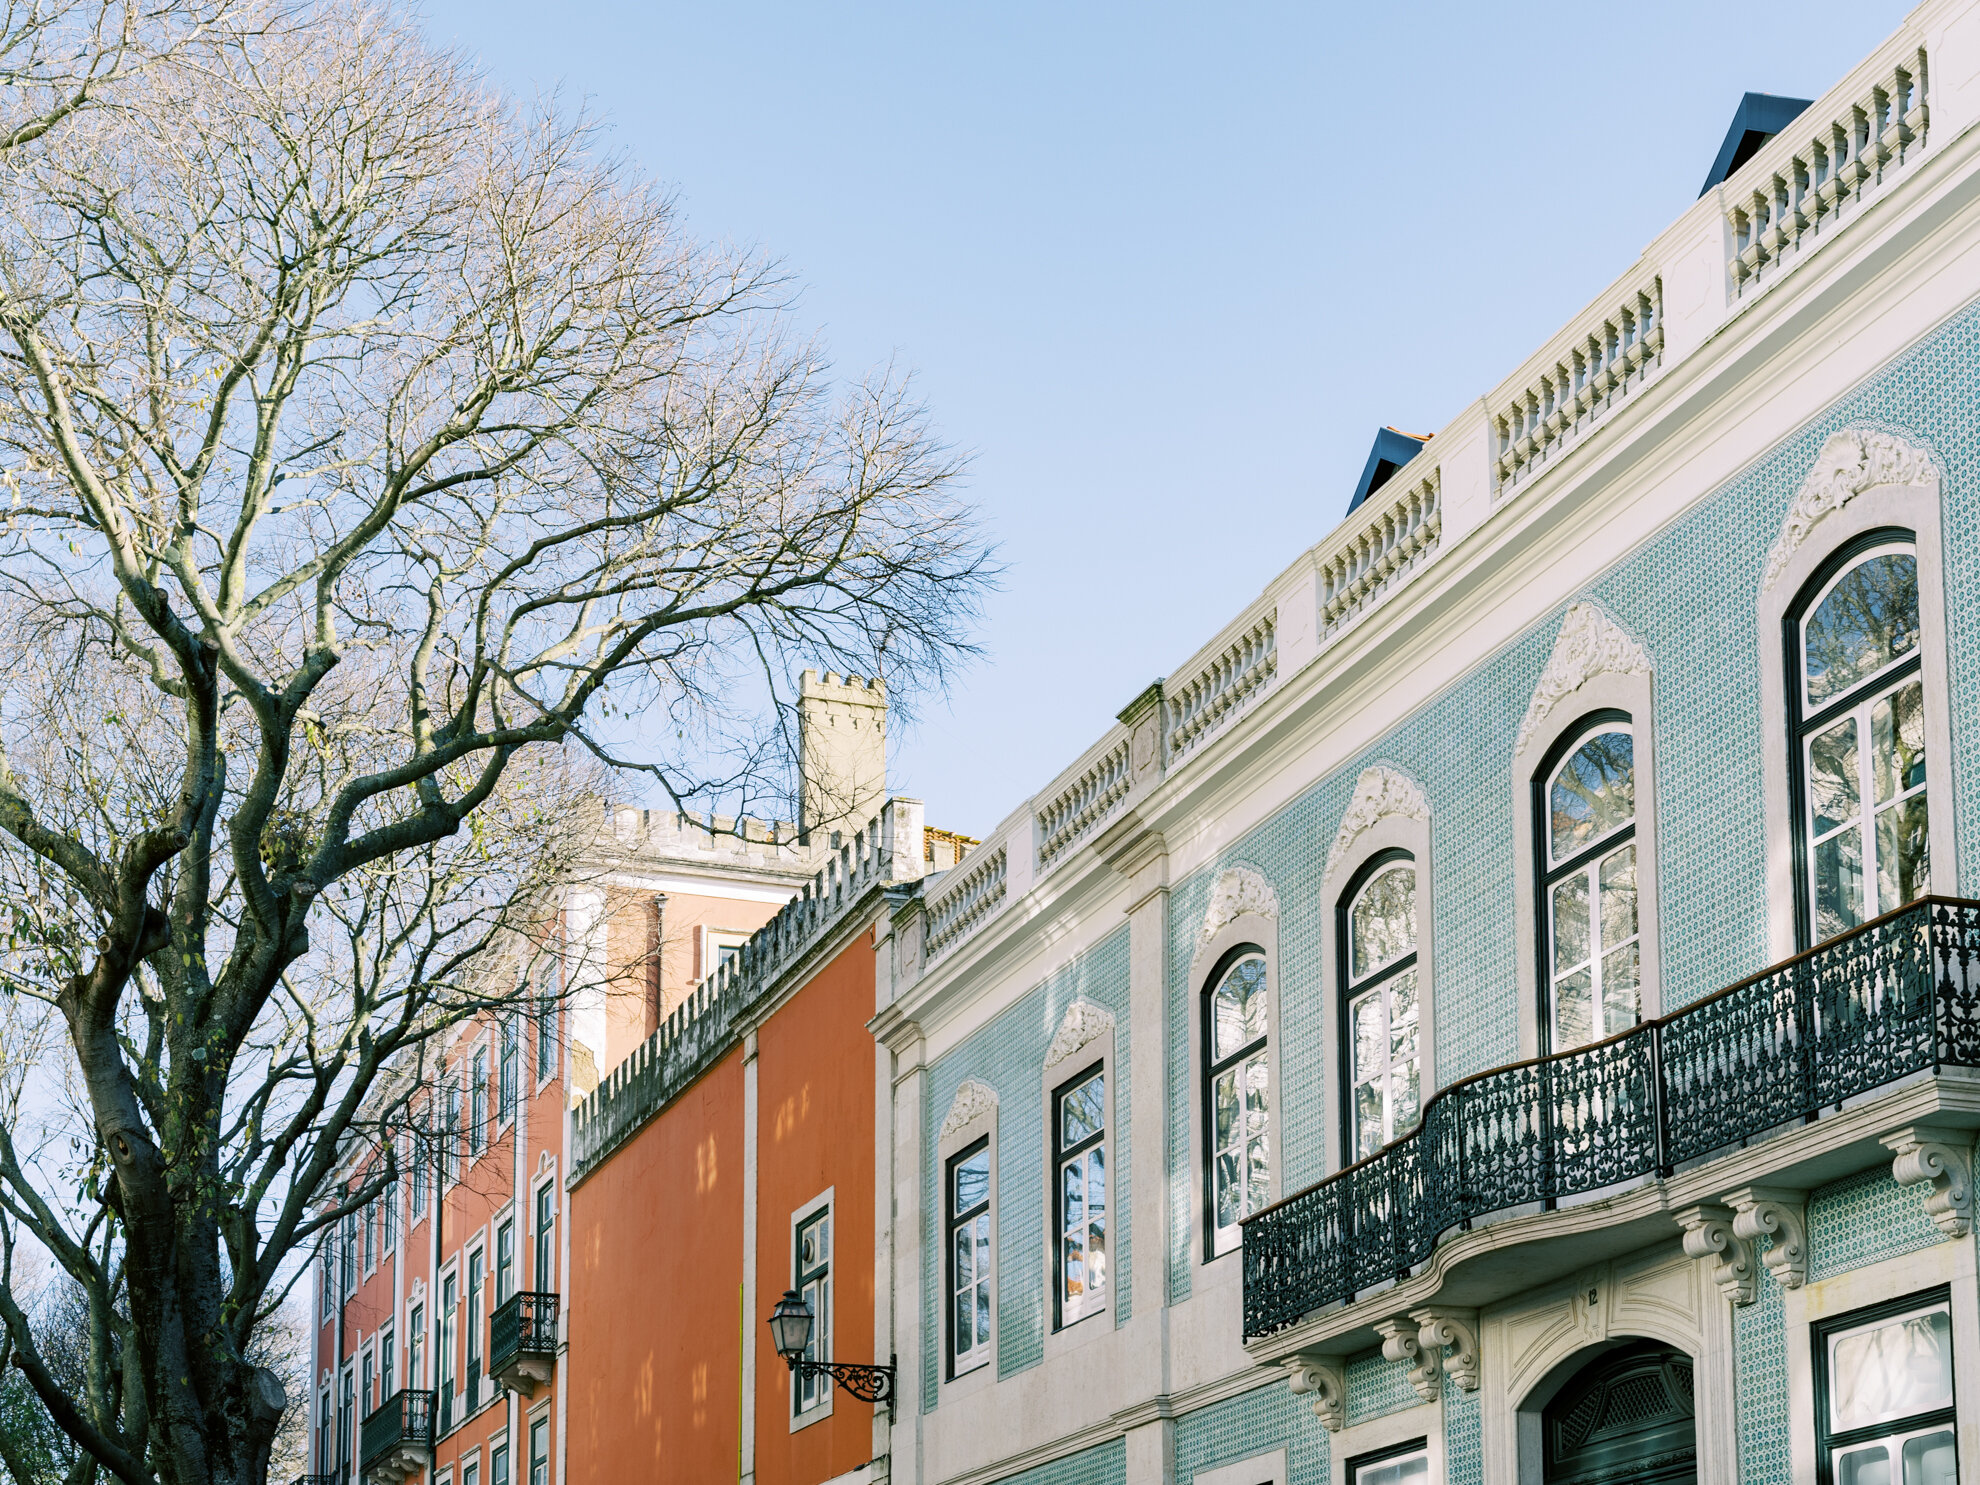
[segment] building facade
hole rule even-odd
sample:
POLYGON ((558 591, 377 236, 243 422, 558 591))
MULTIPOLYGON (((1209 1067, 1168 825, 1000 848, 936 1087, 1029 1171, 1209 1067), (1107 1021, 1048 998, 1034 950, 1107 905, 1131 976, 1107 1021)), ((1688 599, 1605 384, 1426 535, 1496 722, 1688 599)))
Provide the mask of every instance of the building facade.
POLYGON ((1748 100, 1704 191, 1586 311, 1434 438, 1384 432, 1346 520, 955 867, 901 900, 881 945, 877 1034, 892 1096, 882 1137, 897 1238, 883 1274, 904 1382, 890 1477, 933 1485, 1400 1485, 1629 1480, 1931 1485, 1980 1477, 1980 1312, 1970 1188, 1980 1082, 1980 785, 1980 5, 1932 0, 1820 100, 1748 100))

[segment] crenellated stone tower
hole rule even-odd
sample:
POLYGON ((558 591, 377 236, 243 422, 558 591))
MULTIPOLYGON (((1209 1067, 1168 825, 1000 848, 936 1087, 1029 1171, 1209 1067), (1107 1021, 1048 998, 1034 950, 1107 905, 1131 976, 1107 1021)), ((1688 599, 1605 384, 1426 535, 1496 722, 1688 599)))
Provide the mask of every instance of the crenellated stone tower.
POLYGON ((806 670, 800 677, 799 712, 800 833, 807 844, 818 844, 834 830, 850 833, 863 827, 886 800, 886 698, 884 680, 806 670))

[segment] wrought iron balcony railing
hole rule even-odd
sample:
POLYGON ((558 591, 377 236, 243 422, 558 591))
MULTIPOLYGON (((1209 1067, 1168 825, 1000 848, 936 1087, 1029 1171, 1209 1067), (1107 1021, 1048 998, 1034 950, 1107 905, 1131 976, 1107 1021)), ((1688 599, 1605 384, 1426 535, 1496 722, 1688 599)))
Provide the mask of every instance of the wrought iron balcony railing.
POLYGON ((537 1385, 549 1382, 554 1374, 560 1301, 556 1293, 523 1291, 512 1296, 494 1311, 490 1323, 489 1373, 504 1386, 531 1397, 537 1385))
POLYGON ((1586 1194, 1705 1158, 1915 1073, 1947 1066, 1980 1067, 1980 903, 1926 897, 1683 1009, 1595 1045, 1482 1073, 1443 1090, 1426 1105, 1417 1128, 1368 1158, 1247 1218, 1243 1231, 1244 1337, 1265 1336, 1385 1281, 1407 1277, 1446 1233, 1495 1212, 1586 1194))
POLYGON ((360 1431, 359 1474, 367 1479, 398 1482, 426 1467, 433 1441, 434 1393, 430 1390, 402 1389, 362 1420, 360 1431))
POLYGON ((290 1485, 336 1485, 340 1477, 334 1472, 301 1475, 294 1478, 290 1485))

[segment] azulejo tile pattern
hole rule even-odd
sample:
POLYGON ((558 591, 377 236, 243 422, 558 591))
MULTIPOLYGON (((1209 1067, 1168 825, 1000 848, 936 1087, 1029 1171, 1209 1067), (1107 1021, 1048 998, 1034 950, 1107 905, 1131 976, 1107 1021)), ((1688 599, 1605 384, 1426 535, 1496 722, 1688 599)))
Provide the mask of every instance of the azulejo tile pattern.
POLYGON ((1104 1444, 1066 1456, 1003 1478, 997 1485, 1126 1485, 1125 1440, 1117 1439, 1104 1444))
POLYGON ((1175 1477, 1179 1485, 1193 1481, 1197 1472, 1244 1460, 1283 1447, 1287 1450, 1288 1485, 1325 1485, 1330 1478, 1330 1438, 1305 1399, 1293 1394, 1282 1382, 1276 1382, 1177 1417, 1175 1433, 1175 1477))
POLYGON ((1780 1284, 1765 1276, 1756 1286, 1755 1303, 1735 1309, 1736 1407, 1741 1485, 1788 1485, 1790 1478, 1789 1410, 1784 1298, 1780 1284))
MULTIPOLYGON (((1269 876, 1281 906, 1281 1157, 1285 1194, 1326 1175, 1325 1133, 1340 1111, 1321 1107, 1325 1059, 1337 1055, 1337 1010, 1322 1004, 1324 954, 1334 952, 1333 905, 1318 900, 1326 851, 1361 769, 1384 760, 1420 782, 1431 809, 1437 979, 1436 1081, 1442 1085, 1518 1056, 1515 944, 1524 931, 1513 902, 1512 758, 1515 734, 1569 601, 1590 597, 1643 646, 1653 662, 1660 845, 1661 948, 1664 1006, 1674 1010, 1764 967, 1768 959, 1760 662, 1757 610, 1763 564, 1795 494, 1827 436, 1847 426, 1884 427, 1933 450, 1943 470, 1947 639, 1955 752, 1980 710, 1980 562, 1957 560, 1980 545, 1980 309, 1970 305, 1742 471, 1473 670, 1399 720, 1379 741, 1175 885, 1169 900, 1170 1300, 1186 1299, 1201 1245, 1192 1242, 1189 1122, 1198 1099, 1188 1084, 1192 950, 1215 874, 1232 861, 1247 860, 1269 876)), ((1980 876, 1980 771, 1954 764, 1961 880, 1980 876)))
POLYGON ((1807 1205, 1810 1248, 1809 1278, 1820 1281, 1852 1269, 1922 1249, 1941 1241, 1944 1236, 1925 1211, 1922 1190, 1901 1188, 1890 1176, 1889 1167, 1883 1164, 1810 1193, 1807 1205))
POLYGON ((1404 1363, 1390 1362, 1376 1350, 1352 1359, 1346 1365, 1347 1399, 1347 1422, 1352 1425, 1418 1405, 1422 1401, 1408 1380, 1408 1366, 1404 1363))
POLYGON ((1051 1299, 1046 1284, 1046 1189, 1043 1068, 1046 1051, 1068 1004, 1079 996, 1103 1006, 1115 1016, 1111 1137, 1113 1270, 1109 1280, 1115 1323, 1124 1322, 1131 1279, 1130 1032, 1128 1010, 1128 928, 1125 924, 1030 990, 931 1066, 923 1086, 923 1410, 936 1407, 942 1341, 939 1318, 943 1280, 940 1245, 941 1177, 937 1156, 939 1125, 963 1080, 974 1077, 992 1086, 999 1096, 995 1160, 998 1198, 996 1272, 998 1369, 1003 1378, 1041 1361, 1051 1299))
POLYGON ((1445 1456, 1445 1485, 1483 1485, 1482 1421, 1479 1395, 1447 1384, 1443 1391, 1445 1456))

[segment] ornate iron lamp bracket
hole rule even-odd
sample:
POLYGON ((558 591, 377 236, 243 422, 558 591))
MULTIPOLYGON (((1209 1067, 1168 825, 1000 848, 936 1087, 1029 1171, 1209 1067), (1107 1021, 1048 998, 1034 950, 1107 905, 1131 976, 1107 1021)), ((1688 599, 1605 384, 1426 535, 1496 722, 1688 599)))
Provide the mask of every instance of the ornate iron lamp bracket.
POLYGON ((880 1365, 839 1362, 822 1362, 790 1358, 789 1364, 793 1373, 799 1376, 830 1376, 837 1385, 854 1397, 866 1402, 887 1405, 890 1423, 895 1419, 897 1364, 880 1365))

